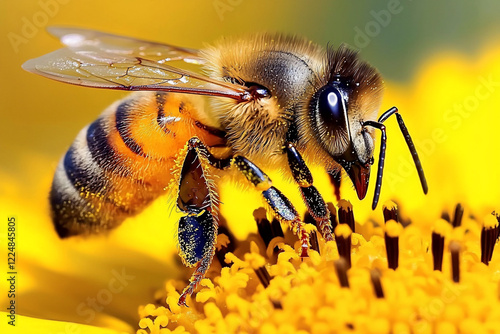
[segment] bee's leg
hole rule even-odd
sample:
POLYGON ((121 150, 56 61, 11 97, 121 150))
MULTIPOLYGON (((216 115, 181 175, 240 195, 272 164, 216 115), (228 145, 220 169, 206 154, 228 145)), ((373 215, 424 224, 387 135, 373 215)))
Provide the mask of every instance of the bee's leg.
POLYGON ((330 213, 325 202, 317 189, 313 184, 313 178, 311 173, 301 156, 292 143, 287 143, 285 149, 287 153, 288 160, 291 172, 297 184, 299 185, 303 199, 311 215, 315 220, 319 229, 326 241, 332 241, 333 239, 331 228, 330 213))
POLYGON ((309 234, 305 228, 305 223, 301 220, 299 215, 292 204, 278 189, 273 186, 269 177, 257 166, 247 159, 241 156, 237 156, 225 159, 217 159, 210 153, 200 140, 196 138, 192 138, 189 142, 190 147, 195 147, 197 151, 204 156, 211 165, 219 169, 224 169, 229 167, 234 163, 238 169, 257 189, 261 191, 265 200, 274 213, 278 220, 289 223, 292 229, 300 239, 302 248, 301 257, 307 257, 307 252, 309 248, 309 234))
POLYGON ((305 228, 305 224, 300 218, 296 210, 290 201, 278 189, 273 186, 269 177, 257 166, 247 159, 241 156, 236 156, 234 159, 234 163, 242 174, 259 190, 261 190, 263 197, 278 219, 278 220, 289 223, 293 231, 300 239, 302 248, 301 257, 308 257, 307 252, 309 248, 309 234, 305 228))
POLYGON ((177 203, 178 208, 187 215, 179 219, 178 238, 181 258, 186 266, 191 267, 196 266, 195 270, 190 280, 189 285, 185 288, 180 297, 178 303, 180 305, 186 305, 185 302, 187 296, 191 295, 205 275, 212 261, 215 251, 216 238, 218 226, 217 217, 215 211, 218 204, 216 194, 211 181, 208 176, 205 157, 193 147, 188 146, 188 150, 184 160, 180 176, 177 203))

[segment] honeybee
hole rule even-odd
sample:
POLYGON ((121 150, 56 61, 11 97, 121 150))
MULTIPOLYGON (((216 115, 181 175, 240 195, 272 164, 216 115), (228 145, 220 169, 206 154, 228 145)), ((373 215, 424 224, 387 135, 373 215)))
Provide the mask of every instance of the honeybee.
POLYGON ((360 199, 366 196, 374 152, 375 128, 382 133, 373 209, 377 206, 381 188, 386 147, 385 119, 395 114, 413 157, 425 194, 427 186, 420 160, 401 116, 395 106, 377 118, 384 84, 378 71, 358 57, 356 52, 343 45, 336 49, 320 47, 303 38, 261 34, 244 39, 226 39, 202 50, 183 48, 88 30, 72 28, 49 28, 67 47, 26 62, 23 69, 63 82, 90 87, 137 91, 107 108, 99 118, 81 131, 57 167, 50 194, 53 221, 58 234, 61 238, 92 232, 96 233, 114 228, 126 218, 136 214, 165 192, 175 196, 178 209, 186 215, 179 220, 178 233, 180 253, 185 265, 195 268, 189 284, 180 295, 179 304, 183 304, 204 276, 214 256, 218 224, 217 176, 232 174, 243 175, 261 194, 270 211, 282 222, 288 223, 301 241, 301 256, 307 256, 309 236, 294 206, 273 184, 263 169, 281 169, 297 183, 307 208, 326 241, 333 239, 327 206, 315 186, 305 161, 323 166, 330 174, 339 174, 342 169, 349 175, 360 199))

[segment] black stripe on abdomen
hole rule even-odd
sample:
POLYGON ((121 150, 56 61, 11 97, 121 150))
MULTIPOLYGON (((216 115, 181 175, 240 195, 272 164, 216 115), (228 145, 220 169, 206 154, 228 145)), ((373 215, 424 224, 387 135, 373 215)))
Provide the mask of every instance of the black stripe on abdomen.
POLYGON ((67 177, 76 190, 80 192, 89 192, 101 196, 103 189, 109 188, 107 177, 102 169, 91 161, 85 161, 86 152, 81 152, 84 150, 88 150, 88 147, 75 148, 74 144, 67 152, 64 158, 63 164, 67 177))
POLYGON ((119 134, 126 146, 134 153, 143 157, 147 157, 141 145, 135 141, 132 134, 131 125, 133 125, 133 117, 129 116, 130 111, 136 111, 137 107, 132 104, 134 102, 124 101, 117 107, 116 114, 116 127, 119 134))
POLYGON ((100 118, 89 125, 86 136, 88 148, 92 158, 103 170, 115 173, 121 176, 130 176, 131 172, 130 169, 123 165, 124 157, 112 147, 107 133, 104 129, 106 120, 104 118, 100 118))

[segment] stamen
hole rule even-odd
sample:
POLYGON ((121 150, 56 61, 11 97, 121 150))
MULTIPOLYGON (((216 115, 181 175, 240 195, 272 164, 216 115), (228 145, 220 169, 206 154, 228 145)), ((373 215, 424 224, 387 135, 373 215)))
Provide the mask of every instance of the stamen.
POLYGON ((347 273, 347 271, 349 268, 345 259, 341 258, 335 261, 334 260, 334 264, 339 281, 340 286, 344 288, 349 288, 349 283, 347 273))
POLYGON ((268 287, 270 283, 271 277, 268 271, 265 266, 261 266, 260 268, 254 269, 254 271, 262 284, 265 287, 263 288, 267 288, 268 287))
POLYGON ((271 224, 267 218, 266 215, 266 210, 262 207, 255 210, 254 209, 253 215, 255 220, 257 224, 259 234, 267 247, 272 238, 273 238, 271 224))
POLYGON ((449 245, 449 249, 451 253, 452 280, 457 284, 460 280, 460 269, 459 256, 461 247, 459 242, 455 240, 451 240, 449 245))
POLYGON ((494 248, 496 244, 497 238, 497 234, 499 223, 495 216, 489 214, 484 220, 482 229, 481 234, 481 260, 484 264, 488 265, 492 258, 494 248))
POLYGON ((380 271, 377 269, 372 269, 370 272, 371 282, 373 286, 374 290, 374 292, 377 298, 384 298, 384 294, 380 279, 381 275, 380 271))
POLYGON ((464 210, 464 209, 460 203, 458 203, 455 208, 454 216, 453 218, 452 225, 453 227, 457 227, 461 226, 464 210))
POLYGON ((351 269, 351 239, 352 231, 350 227, 346 224, 339 224, 335 229, 334 233, 335 235, 335 240, 337 244, 337 247, 340 258, 344 258, 346 262, 347 267, 351 269))
POLYGON ((315 231, 311 231, 310 234, 310 241, 311 249, 316 251, 316 252, 320 253, 319 240, 318 242, 317 232, 315 231))
POLYGON ((399 264, 399 237, 402 233, 403 229, 402 225, 393 220, 389 220, 386 224, 385 229, 385 239, 388 267, 395 270, 399 264))
POLYGON ((340 200, 338 203, 338 215, 339 223, 342 224, 347 224, 350 228, 352 232, 355 232, 355 222, 353 212, 352 204, 347 200, 340 200))
POLYGON ((383 212, 384 220, 387 224, 387 221, 392 220, 399 222, 398 215, 398 211, 397 204, 392 201, 388 201, 384 203, 383 208, 383 212))
POLYGON ((445 237, 449 232, 451 228, 448 222, 443 219, 439 219, 434 225, 432 236, 432 252, 433 258, 434 270, 442 271, 442 264, 443 260, 444 248, 445 237))
POLYGON ((284 234, 281 225, 277 219, 273 219, 271 223, 266 217, 266 211, 263 207, 256 209, 253 213, 255 221, 256 219, 259 234, 264 242, 264 243, 267 248, 266 253, 270 258, 280 252, 280 250, 277 246, 277 244, 284 241, 284 234))
POLYGON ((272 302, 274 308, 277 309, 283 309, 283 307, 280 301, 276 300, 272 300, 271 302, 272 302))
POLYGON ((330 220, 332 227, 331 225, 331 230, 334 231, 334 230, 338 224, 337 215, 337 210, 333 203, 329 202, 327 203, 327 207, 330 213, 330 220))

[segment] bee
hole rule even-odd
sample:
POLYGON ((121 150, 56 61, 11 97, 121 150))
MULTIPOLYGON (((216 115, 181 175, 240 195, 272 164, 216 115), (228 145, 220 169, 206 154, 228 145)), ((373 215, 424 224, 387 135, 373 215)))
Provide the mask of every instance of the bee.
POLYGON ((137 91, 107 108, 99 118, 81 131, 57 167, 50 192, 50 201, 55 229, 60 237, 102 232, 116 227, 126 218, 136 214, 161 195, 168 193, 174 197, 178 208, 183 214, 178 223, 179 251, 185 265, 195 268, 189 283, 180 296, 179 305, 195 290, 212 262, 218 229, 218 207, 217 182, 222 177, 233 174, 244 178, 260 192, 270 212, 282 222, 288 223, 301 242, 301 256, 307 256, 309 236, 297 211, 284 194, 274 187, 264 169, 280 169, 296 182, 308 210, 326 241, 333 240, 328 208, 315 186, 306 161, 321 166, 333 176, 344 170, 352 181, 360 199, 365 198, 374 157, 375 129, 381 130, 380 152, 372 209, 377 206, 381 189, 386 148, 386 129, 383 122, 392 115, 396 116, 413 158, 423 189, 427 194, 427 185, 422 167, 409 133, 397 108, 393 107, 377 118, 382 98, 383 82, 378 71, 360 58, 356 52, 343 45, 336 49, 329 47, 325 49, 303 38, 266 34, 260 34, 244 39, 225 39, 202 50, 195 50, 82 29, 58 27, 49 29, 66 47, 23 64, 25 70, 59 81, 82 86, 132 91, 137 91))

